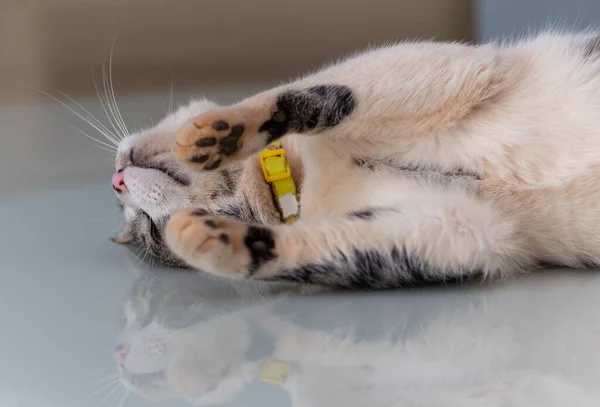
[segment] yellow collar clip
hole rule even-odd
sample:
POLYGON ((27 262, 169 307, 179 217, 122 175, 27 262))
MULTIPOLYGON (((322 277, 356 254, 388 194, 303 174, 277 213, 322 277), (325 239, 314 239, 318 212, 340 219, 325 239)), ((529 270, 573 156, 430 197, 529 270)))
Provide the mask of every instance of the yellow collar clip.
POLYGON ((273 193, 283 220, 286 223, 292 223, 297 219, 298 209, 297 192, 295 183, 292 177, 289 163, 287 159, 285 150, 282 146, 280 141, 276 141, 269 144, 266 149, 260 153, 260 162, 265 181, 270 184, 273 193))

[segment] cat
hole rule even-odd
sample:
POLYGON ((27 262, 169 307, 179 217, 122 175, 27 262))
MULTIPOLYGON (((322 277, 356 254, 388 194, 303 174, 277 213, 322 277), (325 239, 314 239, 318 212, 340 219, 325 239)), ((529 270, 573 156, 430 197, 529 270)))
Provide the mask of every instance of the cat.
POLYGON ((263 298, 233 289, 224 279, 211 281, 190 273, 159 270, 142 275, 125 304, 125 325, 117 340, 116 357, 121 378, 128 388, 151 400, 182 399, 195 406, 253 405, 268 400, 270 404, 315 407, 337 405, 358 407, 373 406, 437 407, 441 406, 528 407, 597 406, 600 399, 597 342, 597 305, 593 277, 573 274, 535 276, 504 284, 443 289, 436 287, 406 291, 402 297, 390 292, 263 298), (284 362, 289 370, 280 383, 265 383, 261 371, 272 362, 284 362), (571 299, 566 303, 556 299, 571 299))
POLYGON ((113 183, 125 215, 124 231, 117 241, 135 241, 168 265, 186 266, 233 279, 293 283, 301 286, 355 289, 383 289, 480 277, 491 278, 509 277, 546 264, 574 267, 592 266, 600 263, 600 183, 600 33, 565 35, 546 33, 511 44, 405 43, 364 52, 305 77, 252 96, 226 108, 205 100, 191 102, 152 128, 125 139, 119 146, 113 183), (262 173, 259 153, 272 142, 280 142, 288 160, 299 200, 298 222, 284 225, 280 207, 262 173))

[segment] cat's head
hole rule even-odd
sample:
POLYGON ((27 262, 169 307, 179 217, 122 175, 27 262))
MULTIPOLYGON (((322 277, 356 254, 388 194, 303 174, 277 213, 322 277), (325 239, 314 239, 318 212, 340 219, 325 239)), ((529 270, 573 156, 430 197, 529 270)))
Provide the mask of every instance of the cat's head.
POLYGON ((175 160, 170 149, 174 136, 180 128, 199 114, 218 107, 215 103, 205 100, 198 100, 181 107, 152 128, 138 132, 127 137, 120 142, 117 153, 115 173, 112 180, 112 185, 118 198, 124 217, 122 232, 115 240, 120 243, 133 243, 164 264, 181 267, 185 266, 164 244, 163 232, 169 217, 179 210, 191 207, 204 209, 214 214, 233 217, 247 222, 268 223, 279 223, 280 216, 273 201, 269 187, 264 181, 258 160, 254 157, 241 164, 228 167, 217 171, 200 173, 182 165, 175 160))

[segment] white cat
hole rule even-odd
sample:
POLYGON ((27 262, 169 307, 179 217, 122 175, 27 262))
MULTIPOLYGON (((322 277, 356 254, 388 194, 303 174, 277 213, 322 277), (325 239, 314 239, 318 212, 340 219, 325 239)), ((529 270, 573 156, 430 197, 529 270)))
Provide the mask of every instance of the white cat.
POLYGON ((151 129, 124 140, 119 148, 113 184, 125 209, 126 227, 121 242, 133 237, 150 252, 169 264, 182 264, 230 278, 288 282, 318 286, 378 289, 480 276, 489 277, 508 276, 544 263, 578 267, 600 262, 600 185, 597 180, 600 173, 600 35, 543 35, 511 45, 488 44, 475 46, 426 42, 401 44, 363 53, 311 75, 257 95, 229 107, 219 107, 207 101, 193 102, 151 129), (279 204, 263 174, 258 153, 277 139, 282 143, 300 199, 299 221, 289 225, 282 222, 293 203, 279 204))

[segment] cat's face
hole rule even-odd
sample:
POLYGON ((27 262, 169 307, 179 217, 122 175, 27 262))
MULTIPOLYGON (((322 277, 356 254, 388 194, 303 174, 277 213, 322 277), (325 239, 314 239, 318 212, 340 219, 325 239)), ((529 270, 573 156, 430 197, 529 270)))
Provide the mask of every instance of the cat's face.
POLYGON ((199 114, 217 107, 215 103, 205 100, 191 102, 169 115, 154 127, 137 133, 123 139, 118 147, 115 172, 112 183, 124 216, 122 234, 114 240, 120 243, 131 242, 138 245, 150 255, 166 265, 185 267, 184 263, 174 256, 164 243, 163 232, 169 217, 179 210, 191 207, 204 209, 216 214, 234 217, 244 221, 264 223, 277 222, 279 216, 273 204, 268 185, 263 181, 259 166, 251 161, 217 171, 200 173, 178 163, 174 158, 170 149, 175 134, 182 126, 199 114))

